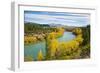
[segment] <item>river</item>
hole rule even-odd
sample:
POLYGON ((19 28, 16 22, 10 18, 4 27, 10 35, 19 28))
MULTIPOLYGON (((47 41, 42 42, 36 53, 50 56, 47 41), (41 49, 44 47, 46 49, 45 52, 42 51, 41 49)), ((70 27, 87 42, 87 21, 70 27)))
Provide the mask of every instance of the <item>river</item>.
MULTIPOLYGON (((35 61, 37 58, 38 52, 41 50, 44 57, 46 54, 46 47, 45 43, 46 45, 45 40, 44 42, 40 42, 35 44, 25 45, 24 48, 24 56, 32 56, 35 61)), ((75 35, 73 34, 71 33, 73 32, 69 32, 68 31, 64 32, 64 34, 62 37, 58 38, 59 43, 60 42, 65 41, 69 41, 73 39, 74 37, 75 39, 75 35)))

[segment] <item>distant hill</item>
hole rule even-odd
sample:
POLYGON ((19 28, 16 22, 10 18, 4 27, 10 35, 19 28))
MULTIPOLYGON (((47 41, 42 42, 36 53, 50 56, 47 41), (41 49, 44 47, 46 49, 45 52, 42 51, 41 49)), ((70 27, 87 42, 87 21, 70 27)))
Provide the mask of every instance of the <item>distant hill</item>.
POLYGON ((47 24, 43 24, 35 23, 31 22, 33 23, 29 22, 26 22, 28 23, 24 23, 25 25, 36 26, 42 26, 49 27, 49 25, 47 24))
POLYGON ((25 24, 24 22, 25 26, 38 27, 52 27, 50 28, 55 27, 62 27, 66 29, 67 30, 71 30, 77 27, 75 26, 71 26, 59 24, 52 23, 48 24, 42 24, 30 22, 25 22, 25 24))

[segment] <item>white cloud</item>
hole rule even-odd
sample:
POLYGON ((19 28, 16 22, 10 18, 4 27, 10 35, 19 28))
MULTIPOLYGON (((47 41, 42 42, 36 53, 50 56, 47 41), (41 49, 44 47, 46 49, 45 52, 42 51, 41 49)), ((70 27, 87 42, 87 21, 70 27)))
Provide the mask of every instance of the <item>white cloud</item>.
POLYGON ((33 22, 31 21, 35 22, 44 23, 57 23, 62 24, 66 25, 64 24, 77 25, 75 24, 80 25, 84 25, 89 23, 90 19, 90 15, 88 14, 70 14, 70 15, 63 13, 54 13, 53 15, 48 13, 49 14, 38 14, 26 13, 25 16, 25 21, 33 22))

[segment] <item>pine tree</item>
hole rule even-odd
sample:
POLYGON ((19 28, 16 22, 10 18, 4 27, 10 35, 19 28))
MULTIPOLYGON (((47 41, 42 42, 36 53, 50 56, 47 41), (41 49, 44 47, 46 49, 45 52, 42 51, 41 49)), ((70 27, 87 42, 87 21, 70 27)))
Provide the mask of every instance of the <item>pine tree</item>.
POLYGON ((43 60, 43 55, 41 49, 38 54, 38 58, 36 58, 40 61, 43 60))

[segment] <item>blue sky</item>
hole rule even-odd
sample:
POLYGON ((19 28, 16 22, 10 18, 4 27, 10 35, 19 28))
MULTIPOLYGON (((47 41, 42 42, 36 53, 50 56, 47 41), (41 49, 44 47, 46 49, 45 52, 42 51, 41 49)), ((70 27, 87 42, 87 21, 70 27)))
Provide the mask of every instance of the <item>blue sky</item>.
POLYGON ((75 13, 61 12, 47 12, 43 11, 45 12, 39 11, 24 11, 24 22, 31 22, 43 24, 53 24, 51 23, 55 24, 59 24, 71 26, 85 26, 89 24, 90 24, 90 14, 75 13))

